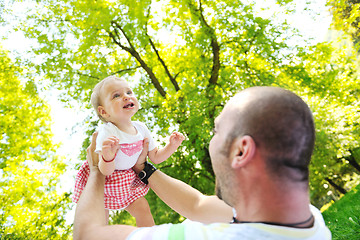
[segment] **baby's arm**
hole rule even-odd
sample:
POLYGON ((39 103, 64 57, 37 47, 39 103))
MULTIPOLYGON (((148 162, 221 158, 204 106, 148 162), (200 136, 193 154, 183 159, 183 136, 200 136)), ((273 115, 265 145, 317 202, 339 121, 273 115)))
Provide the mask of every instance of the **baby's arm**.
POLYGON ((148 156, 153 163, 158 164, 164 161, 170 157, 177 149, 181 144, 184 139, 185 139, 184 135, 178 132, 173 132, 170 136, 169 143, 163 148, 159 150, 160 149, 156 148, 149 152, 148 156))
POLYGON ((102 151, 100 152, 99 159, 99 169, 102 174, 107 176, 112 174, 115 169, 115 162, 114 160, 116 156, 116 154, 119 148, 119 139, 114 136, 108 138, 103 142, 102 151))

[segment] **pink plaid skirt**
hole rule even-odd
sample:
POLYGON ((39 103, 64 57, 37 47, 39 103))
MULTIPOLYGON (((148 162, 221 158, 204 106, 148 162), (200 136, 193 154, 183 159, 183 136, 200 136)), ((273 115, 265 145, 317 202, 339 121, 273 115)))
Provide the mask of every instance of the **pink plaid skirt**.
MULTIPOLYGON (((105 177, 104 197, 105 207, 106 209, 117 210, 124 209, 137 199, 146 195, 149 189, 149 187, 141 181, 132 169, 126 170, 116 170, 110 175, 105 177)), ((84 189, 88 179, 90 171, 88 162, 86 160, 82 165, 79 171, 76 176, 74 194, 73 192, 72 201, 77 203, 83 190, 84 189)))

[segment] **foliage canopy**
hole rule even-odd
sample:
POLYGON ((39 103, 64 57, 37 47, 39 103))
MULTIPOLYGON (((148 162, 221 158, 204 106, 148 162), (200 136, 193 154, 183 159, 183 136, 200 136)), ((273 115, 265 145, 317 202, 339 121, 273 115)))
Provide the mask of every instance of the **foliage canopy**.
MULTIPOLYGON (((245 4, 241 1, 178 0, 153 1, 61 0, 33 1, 34 6, 28 10, 28 19, 18 26, 29 38, 36 39, 39 44, 33 48, 33 53, 41 57, 41 61, 32 64, 37 74, 41 74, 51 81, 51 86, 67 90, 62 100, 75 99, 88 107, 90 91, 99 80, 109 75, 117 74, 124 77, 134 84, 142 108, 137 115, 138 119, 144 122, 162 139, 176 128, 188 137, 178 152, 159 166, 163 171, 188 183, 206 194, 213 194, 214 178, 208 152, 208 144, 211 139, 214 119, 230 97, 240 90, 253 86, 279 86, 293 91, 300 95, 312 108, 317 126, 317 143, 311 169, 311 191, 313 204, 319 206, 340 195, 333 189, 344 190, 359 182, 359 170, 355 165, 359 160, 359 67, 354 50, 323 43, 303 48, 288 44, 295 32, 287 24, 260 17, 254 12, 252 4, 245 4)), ((152 193, 148 197, 157 223, 182 221, 181 217, 169 210, 152 193)), ((97 120, 94 115, 89 117, 89 134, 93 131, 97 120)), ((276 1, 282 5, 292 1, 276 1)))
POLYGON ((335 28, 343 31, 351 36, 356 49, 360 52, 360 1, 356 0, 328 0, 328 4, 331 8, 333 19, 333 24, 335 28))
POLYGON ((55 154, 56 147, 51 142, 52 135, 50 129, 49 108, 38 95, 34 82, 28 81, 25 85, 20 82, 19 77, 20 69, 14 65, 8 57, 6 51, 0 48, 0 148, 0 210, 1 214, 0 221, 0 239, 66 239, 70 229, 65 223, 65 214, 68 209, 68 194, 58 194, 59 177, 64 171, 65 166, 55 154))

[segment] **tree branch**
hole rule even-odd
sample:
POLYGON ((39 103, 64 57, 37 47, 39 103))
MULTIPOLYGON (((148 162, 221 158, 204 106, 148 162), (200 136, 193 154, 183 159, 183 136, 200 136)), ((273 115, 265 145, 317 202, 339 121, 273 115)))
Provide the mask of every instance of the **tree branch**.
POLYGON ((136 67, 124 69, 122 69, 118 71, 112 73, 109 75, 113 75, 128 71, 131 71, 139 68, 142 66, 136 66, 136 67))
POLYGON ((163 67, 166 73, 174 87, 176 91, 179 91, 180 89, 177 82, 174 77, 173 77, 169 71, 169 70, 165 63, 160 56, 158 51, 152 40, 148 34, 147 35, 147 31, 146 34, 149 40, 150 44, 152 47, 158 58, 158 59, 163 67))
POLYGON ((337 184, 331 179, 329 178, 325 178, 326 182, 327 180, 331 186, 332 186, 338 191, 343 194, 346 194, 347 192, 346 190, 337 184))
POLYGON ((78 75, 87 77, 99 80, 101 78, 93 76, 92 75, 84 74, 79 71, 76 71, 76 75, 77 73, 78 75))
MULTIPOLYGON (((167 66, 161 57, 154 43, 151 38, 148 34, 148 32, 147 23, 145 26, 145 33, 148 38, 150 44, 152 48, 157 56, 157 57, 164 69, 166 73, 174 87, 176 91, 179 91, 180 89, 176 80, 176 77, 173 77, 170 72, 167 66)), ((148 11, 148 16, 149 14, 149 9, 148 11)))
POLYGON ((165 91, 160 84, 159 80, 156 77, 152 70, 145 62, 141 57, 140 55, 135 49, 130 40, 122 28, 117 22, 113 21, 112 20, 112 25, 113 25, 116 36, 110 31, 108 32, 111 39, 121 48, 129 53, 139 62, 141 67, 146 71, 152 83, 157 90, 163 98, 165 98, 167 93, 165 91), (122 33, 122 34, 126 39, 130 46, 130 48, 126 46, 122 45, 118 39, 120 39, 119 33, 118 33, 117 29, 119 29, 122 33))
POLYGON ((354 156, 354 154, 352 150, 350 150, 350 154, 352 155, 349 156, 344 158, 349 162, 349 164, 352 166, 358 171, 360 172, 360 166, 358 162, 356 160, 354 156))
POLYGON ((200 21, 205 28, 206 31, 210 34, 211 44, 213 56, 213 64, 211 74, 211 78, 210 76, 209 83, 210 85, 214 85, 217 83, 219 75, 220 65, 220 49, 216 36, 214 29, 211 28, 208 24, 203 14, 202 2, 199 0, 199 7, 200 21))

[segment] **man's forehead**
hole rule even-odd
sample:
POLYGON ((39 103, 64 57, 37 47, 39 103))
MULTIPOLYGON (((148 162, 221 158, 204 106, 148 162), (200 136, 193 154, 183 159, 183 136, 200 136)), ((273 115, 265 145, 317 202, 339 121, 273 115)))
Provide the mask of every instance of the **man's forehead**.
POLYGON ((233 111, 231 110, 234 109, 230 106, 225 106, 224 108, 219 115, 219 116, 216 117, 214 121, 215 127, 217 127, 217 128, 221 125, 227 125, 222 123, 224 123, 224 121, 230 120, 232 119, 232 115, 233 111))
POLYGON ((246 107, 253 98, 253 93, 244 92, 240 92, 234 96, 228 101, 218 117, 215 118, 214 122, 215 126, 218 126, 224 122, 224 121, 233 119, 234 115, 236 115, 246 107))
POLYGON ((250 91, 250 89, 245 90, 247 91, 242 91, 238 93, 232 97, 230 99, 226 105, 227 105, 230 107, 235 107, 237 108, 245 106, 257 96, 256 92, 254 91, 250 91))
POLYGON ((244 91, 244 90, 231 97, 221 112, 218 117, 215 118, 214 122, 215 126, 219 125, 224 119, 231 119, 231 116, 237 112, 244 108, 256 97, 256 93, 255 89, 248 89, 244 91))

